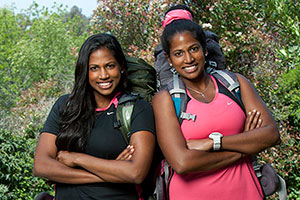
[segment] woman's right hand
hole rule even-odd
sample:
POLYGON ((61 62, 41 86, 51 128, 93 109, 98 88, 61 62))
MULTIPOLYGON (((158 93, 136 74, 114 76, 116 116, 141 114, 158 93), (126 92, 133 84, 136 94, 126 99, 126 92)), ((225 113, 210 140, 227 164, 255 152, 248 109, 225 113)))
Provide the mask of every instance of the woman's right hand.
POLYGON ((261 117, 261 113, 256 110, 252 110, 254 111, 248 113, 244 128, 244 130, 245 132, 256 128, 260 128, 262 124, 263 120, 259 117, 261 117))
POLYGON ((129 160, 131 159, 133 154, 135 150, 133 146, 134 145, 128 145, 127 148, 126 148, 120 153, 116 159, 117 160, 129 160))

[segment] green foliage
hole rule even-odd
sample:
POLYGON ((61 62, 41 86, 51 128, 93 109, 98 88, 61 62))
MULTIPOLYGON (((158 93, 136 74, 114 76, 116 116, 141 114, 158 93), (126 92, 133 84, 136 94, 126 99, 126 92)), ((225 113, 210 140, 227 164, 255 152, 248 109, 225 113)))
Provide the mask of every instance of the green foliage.
POLYGON ((78 29, 77 25, 82 22, 82 18, 74 16, 70 17, 65 17, 67 13, 58 7, 56 12, 49 12, 47 8, 39 9, 37 4, 33 4, 30 9, 21 14, 15 15, 12 11, 5 9, 0 9, 1 28, 0 35, 0 96, 0 119, 0 166, 1 170, 0 179, 0 199, 33 199, 40 191, 48 191, 53 193, 53 187, 48 185, 45 180, 32 176, 33 159, 37 138, 50 109, 58 96, 69 91, 73 84, 73 70, 76 59, 78 48, 89 35, 84 29, 78 29))
POLYGON ((282 117, 283 120, 287 120, 288 121, 290 126, 295 128, 293 129, 299 133, 300 127, 300 79, 299 81, 300 73, 300 65, 299 63, 297 67, 298 68, 289 70, 287 73, 283 74, 282 78, 280 80, 279 78, 279 83, 280 87, 276 90, 276 94, 281 97, 281 101, 283 104, 284 108, 286 108, 285 116, 282 117))
POLYGON ((30 15, 22 14, 16 16, 10 11, 1 8, 0 16, 1 20, 6 23, 2 24, 3 28, 0 37, 2 43, 0 47, 0 52, 3 56, 1 56, 0 65, 1 97, 0 105, 2 109, 11 108, 15 103, 20 92, 32 86, 33 82, 38 82, 43 79, 56 78, 60 84, 71 87, 73 79, 73 70, 78 48, 88 36, 87 32, 82 33, 84 29, 78 29, 78 25, 83 23, 82 18, 73 15, 72 18, 66 17, 67 13, 58 7, 56 12, 49 12, 47 8, 38 9, 38 5, 34 4, 30 10, 30 15))
MULTIPOLYGON (((161 0, 157 1, 127 0, 99 1, 99 5, 91 21, 93 33, 110 32, 118 38, 126 52, 130 55, 142 58, 150 63, 154 62, 153 50, 160 42, 159 37, 162 31, 161 25, 164 13, 171 5, 178 3, 184 3, 190 6, 196 13, 195 20, 204 27, 218 34, 221 38, 220 42, 227 59, 228 68, 249 78, 274 115, 281 133, 282 143, 260 154, 263 162, 271 162, 278 172, 287 182, 289 199, 299 199, 300 177, 299 161, 300 145, 299 141, 300 119, 299 99, 300 77, 299 70, 300 56, 300 16, 298 0, 204 0, 200 1, 192 0, 161 0)), ((80 9, 74 7, 69 14, 60 6, 54 5, 54 13, 45 8, 40 8, 37 3, 33 3, 29 9, 18 15, 7 9, 0 9, 0 113, 0 166, 1 170, 0 179, 0 199, 28 199, 32 198, 41 191, 54 191, 42 179, 34 178, 31 172, 36 138, 51 107, 58 96, 70 90, 73 80, 73 69, 78 49, 88 36, 89 26, 88 19, 81 15, 80 9)), ((276 194, 268 199, 277 199, 276 194)))
POLYGON ((52 190, 50 186, 43 180, 32 175, 33 161, 34 153, 36 142, 36 138, 30 138, 25 136, 15 135, 12 133, 5 130, 0 130, 0 141, 1 145, 0 150, 0 167, 1 171, 0 178, 0 199, 5 199, 9 200, 16 199, 33 199, 39 192, 44 191, 52 190))
POLYGON ((159 1, 151 1, 151 2, 140 0, 131 1, 127 0, 114 0, 110 1, 106 0, 100 2, 91 22, 93 26, 93 32, 109 32, 116 36, 124 48, 129 54, 137 57, 141 57, 148 62, 153 63, 153 55, 154 49, 159 43, 159 39, 161 23, 161 18, 164 8, 168 5, 163 0, 159 1))
MULTIPOLYGON (((62 16, 55 13, 50 15, 46 11, 43 17, 35 20, 32 25, 18 42, 17 46, 14 48, 15 52, 11 57, 14 75, 18 78, 16 81, 19 88, 23 88, 25 89, 31 86, 33 82, 37 82, 42 79, 46 80, 49 78, 59 77, 61 79, 68 79, 64 74, 71 74, 75 60, 76 48, 82 43, 83 39, 74 34, 76 27, 76 18, 72 21, 63 22, 62 16)), ((88 36, 85 34, 84 38, 88 36)))
POLYGON ((17 86, 14 81, 12 69, 11 69, 9 56, 13 54, 12 47, 16 46, 18 38, 22 35, 22 31, 20 27, 19 27, 17 23, 18 19, 17 18, 12 11, 11 11, 4 8, 0 10, 0 22, 1 20, 0 29, 0 99, 1 99, 0 103, 0 107, 10 107, 12 104, 10 100, 11 97, 16 97, 11 95, 11 92, 17 92, 17 86))
POLYGON ((89 29, 89 23, 90 19, 85 16, 81 13, 81 8, 80 10, 77 6, 73 6, 70 11, 70 12, 65 15, 63 21, 66 22, 67 22, 71 20, 75 20, 77 23, 76 27, 74 27, 73 28, 73 32, 77 35, 81 35, 87 33, 89 29), (81 20, 78 20, 79 19, 81 20), (76 28, 76 31, 75 29, 76 28))

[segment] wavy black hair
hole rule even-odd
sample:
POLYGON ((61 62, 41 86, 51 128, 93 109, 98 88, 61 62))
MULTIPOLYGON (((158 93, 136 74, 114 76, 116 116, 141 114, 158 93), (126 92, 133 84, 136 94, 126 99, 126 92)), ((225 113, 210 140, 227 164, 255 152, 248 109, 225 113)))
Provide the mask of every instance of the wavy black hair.
POLYGON ((84 152, 87 143, 88 137, 94 125, 96 103, 94 94, 94 90, 89 83, 89 56, 95 51, 102 48, 106 48, 110 50, 118 62, 124 72, 121 75, 120 83, 114 92, 122 91, 127 88, 127 63, 121 47, 117 39, 112 35, 104 33, 100 33, 91 36, 85 41, 81 47, 76 64, 75 75, 75 83, 73 89, 60 113, 59 133, 56 139, 56 145, 58 150, 64 150, 76 152, 84 152))

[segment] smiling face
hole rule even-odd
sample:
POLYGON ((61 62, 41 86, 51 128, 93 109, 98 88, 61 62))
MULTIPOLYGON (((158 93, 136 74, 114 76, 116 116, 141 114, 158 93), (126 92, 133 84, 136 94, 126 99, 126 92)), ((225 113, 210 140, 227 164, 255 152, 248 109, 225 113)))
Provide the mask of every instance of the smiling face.
POLYGON ((95 50, 90 56, 89 59, 89 82, 91 86, 94 90, 94 93, 98 108, 104 105, 109 103, 116 91, 115 90, 120 83, 121 75, 121 67, 120 65, 109 49, 105 48, 95 50))
POLYGON ((169 63, 173 65, 173 66, 180 75, 183 80, 191 80, 196 79, 200 76, 204 74, 204 66, 205 58, 202 47, 200 43, 194 36, 190 31, 186 31, 179 33, 175 34, 170 41, 170 53, 168 57, 169 63))

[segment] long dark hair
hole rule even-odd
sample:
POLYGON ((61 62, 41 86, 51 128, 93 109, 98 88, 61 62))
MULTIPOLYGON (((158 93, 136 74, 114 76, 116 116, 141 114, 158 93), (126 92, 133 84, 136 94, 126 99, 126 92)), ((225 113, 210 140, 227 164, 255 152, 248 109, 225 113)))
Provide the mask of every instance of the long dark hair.
POLYGON ((87 143, 88 137, 94 125, 96 104, 93 89, 89 83, 89 57, 94 51, 102 48, 106 48, 110 50, 118 62, 124 72, 122 73, 120 83, 116 89, 119 91, 125 90, 127 86, 127 65, 125 57, 121 47, 119 43, 115 37, 111 35, 103 33, 100 33, 89 37, 83 44, 80 50, 76 64, 75 75, 75 83, 72 91, 68 98, 64 107, 60 112, 59 132, 56 141, 57 150, 65 150, 77 152, 84 152, 87 143))

